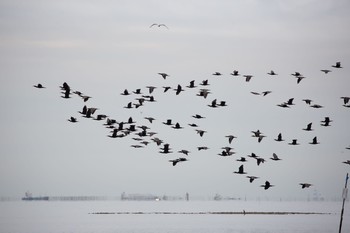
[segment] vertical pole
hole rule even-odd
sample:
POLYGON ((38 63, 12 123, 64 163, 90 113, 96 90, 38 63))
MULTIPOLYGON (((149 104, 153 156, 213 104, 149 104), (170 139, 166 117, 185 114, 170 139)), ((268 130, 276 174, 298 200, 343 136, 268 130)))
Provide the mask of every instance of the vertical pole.
POLYGON ((343 191, 343 200, 341 214, 339 229, 339 233, 341 233, 342 225, 344 210, 344 206, 347 196, 347 183, 349 178, 349 174, 347 172, 345 183, 345 187, 343 191))

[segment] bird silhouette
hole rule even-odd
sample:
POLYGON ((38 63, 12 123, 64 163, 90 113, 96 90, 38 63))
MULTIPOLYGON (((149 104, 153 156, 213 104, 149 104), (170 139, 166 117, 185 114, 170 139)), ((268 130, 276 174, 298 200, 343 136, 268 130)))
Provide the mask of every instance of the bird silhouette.
POLYGON ((306 183, 299 183, 300 186, 301 184, 302 189, 309 188, 311 185, 312 187, 312 184, 306 183))
POLYGON ((287 143, 290 145, 299 145, 299 142, 298 144, 297 139, 293 139, 291 143, 287 143))
POLYGON ((163 77, 163 79, 165 79, 170 76, 166 73, 157 73, 163 77))
POLYGON ((278 138, 273 140, 280 142, 285 140, 282 139, 282 135, 280 132, 277 137, 278 138))
POLYGON ((244 78, 245 76, 245 81, 248 82, 250 81, 253 76, 254 75, 243 75, 244 78))
POLYGON ((341 62, 336 62, 336 64, 334 65, 332 65, 332 67, 337 68, 344 68, 341 66, 341 62))
POLYGON ((172 128, 177 129, 181 129, 184 127, 181 127, 179 123, 177 123, 173 126, 172 127, 172 128))
POLYGON ((174 166, 178 165, 176 164, 180 162, 189 161, 185 158, 177 158, 179 159, 169 160, 169 162, 171 162, 173 166, 174 166))
POLYGON ((265 190, 269 189, 269 188, 274 186, 275 185, 271 185, 269 181, 266 181, 264 185, 261 185, 262 188, 263 186, 265 190))
POLYGON ((320 70, 326 74, 327 74, 332 71, 327 69, 324 69, 320 70))
POLYGON ((229 142, 229 144, 231 144, 234 138, 238 138, 236 136, 232 135, 226 135, 228 136, 224 136, 228 138, 229 142))
POLYGON ((249 180, 249 181, 251 184, 254 180, 259 178, 260 177, 252 176, 246 176, 249 180))
POLYGON ((173 153, 169 150, 171 150, 170 146, 167 142, 167 144, 165 144, 164 143, 163 148, 162 147, 160 153, 166 154, 171 153, 173 153))
POLYGON ((330 126, 330 122, 332 122, 332 119, 331 121, 329 117, 324 117, 326 118, 322 121, 320 122, 324 124, 321 124, 321 125, 326 127, 329 126, 330 126))
POLYGON ((78 122, 76 118, 75 117, 71 117, 67 120, 70 122, 74 123, 78 122))
POLYGON ((269 159, 276 161, 281 160, 277 155, 278 154, 273 153, 272 157, 273 155, 273 157, 269 159))
POLYGON ((235 70, 231 73, 229 73, 233 76, 239 76, 240 75, 238 70, 235 70))
POLYGON ((199 134, 202 138, 204 134, 205 133, 208 131, 201 130, 196 129, 197 134, 199 134))
POLYGON ((303 130, 308 131, 312 131, 313 130, 312 127, 312 123, 309 123, 306 128, 303 128, 303 130))
POLYGON ((308 143, 313 145, 320 144, 317 140, 317 137, 314 137, 312 141, 313 142, 308 143))
POLYGON ((34 87, 40 89, 45 88, 42 84, 38 83, 37 85, 34 85, 34 87))
POLYGON ((168 29, 170 29, 166 26, 168 25, 162 24, 155 23, 151 24, 149 28, 151 28, 155 26, 160 27, 158 28, 163 27, 164 27, 168 29))
POLYGON ((238 170, 239 171, 234 171, 234 173, 239 174, 246 174, 248 173, 244 172, 244 167, 245 166, 241 165, 238 170))
POLYGON ((178 153, 182 153, 186 155, 187 155, 191 152, 190 151, 183 149, 179 151, 178 152, 178 153))
POLYGON ((278 75, 272 70, 268 73, 266 73, 272 76, 274 75, 278 75))

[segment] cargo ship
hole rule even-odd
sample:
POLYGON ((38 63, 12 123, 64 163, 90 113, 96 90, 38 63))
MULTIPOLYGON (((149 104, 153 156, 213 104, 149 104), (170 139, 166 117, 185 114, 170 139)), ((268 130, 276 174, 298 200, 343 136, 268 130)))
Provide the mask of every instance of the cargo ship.
POLYGON ((31 193, 30 192, 26 192, 25 195, 26 196, 21 199, 24 201, 48 201, 49 199, 49 197, 47 196, 43 196, 33 197, 31 193))

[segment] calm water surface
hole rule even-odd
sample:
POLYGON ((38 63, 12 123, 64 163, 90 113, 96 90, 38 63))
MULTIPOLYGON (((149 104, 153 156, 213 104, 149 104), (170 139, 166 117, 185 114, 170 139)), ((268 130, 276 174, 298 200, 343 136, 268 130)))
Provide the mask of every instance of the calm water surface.
MULTIPOLYGON (((12 202, 0 202, 0 233, 7 233, 96 233, 115 233, 119 232, 134 233, 207 233, 211 232, 244 233, 272 233, 277 232, 292 233, 309 233, 314 232, 323 233, 338 232, 341 204, 340 202, 287 202, 229 201, 150 201, 77 201, 73 202, 65 201, 35 201, 31 202, 16 201, 12 202), (258 215, 198 214, 90 214, 98 212, 143 212, 147 213, 156 212, 221 212, 244 211, 261 211, 312 212, 322 212, 331 214, 317 215, 258 215)), ((343 232, 350 232, 350 204, 348 201, 345 206, 345 212, 343 224, 343 232)))

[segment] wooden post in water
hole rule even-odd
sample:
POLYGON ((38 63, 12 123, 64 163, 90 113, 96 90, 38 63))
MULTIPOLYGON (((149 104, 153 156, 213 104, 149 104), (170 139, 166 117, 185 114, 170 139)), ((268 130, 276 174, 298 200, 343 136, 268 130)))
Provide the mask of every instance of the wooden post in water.
POLYGON ((345 188, 343 190, 343 196, 342 194, 343 200, 341 214, 339 229, 339 233, 341 233, 343 219, 344 209, 344 205, 347 198, 348 189, 347 188, 347 184, 349 177, 348 173, 347 172, 345 183, 345 188))

